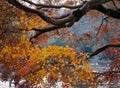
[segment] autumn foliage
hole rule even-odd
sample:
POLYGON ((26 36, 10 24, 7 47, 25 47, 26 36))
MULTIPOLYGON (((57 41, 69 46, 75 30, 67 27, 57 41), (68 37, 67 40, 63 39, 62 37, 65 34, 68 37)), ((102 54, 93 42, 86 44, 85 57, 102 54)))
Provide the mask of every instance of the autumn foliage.
MULTIPOLYGON (((79 83, 83 83, 83 82, 87 84, 91 83, 94 81, 94 77, 90 68, 90 64, 85 60, 90 56, 86 53, 81 52, 77 53, 75 49, 71 48, 68 46, 65 47, 61 46, 49 46, 46 48, 40 49, 38 45, 32 46, 31 43, 27 40, 26 40, 25 36, 21 36, 19 40, 19 44, 18 44, 14 46, 8 46, 2 47, 2 49, 0 55, 0 62, 5 65, 3 70, 7 69, 9 76, 12 76, 14 80, 15 76, 20 76, 19 81, 23 79, 24 79, 30 82, 30 84, 35 85, 45 82, 43 80, 45 77, 50 84, 54 84, 56 83, 58 79, 65 83, 70 83, 71 85, 75 85, 79 83), (14 72, 14 75, 11 74, 14 72)), ((4 75, 4 70, 2 74, 4 75)))
MULTIPOLYGON (((120 32, 119 28, 120 26, 119 22, 120 16, 120 5, 119 7, 120 1, 118 0, 59 0, 36 0, 36 2, 33 0, 0 0, 0 61, 1 73, 0 78, 4 81, 10 80, 14 81, 15 86, 19 88, 30 88, 34 87, 37 88, 41 87, 46 88, 50 88, 51 86, 55 88, 57 82, 62 82, 62 84, 68 84, 70 86, 74 86, 80 84, 84 84, 88 86, 98 86, 101 81, 108 83, 108 84, 118 82, 120 71, 120 48, 119 50, 120 44, 120 32), (95 59, 103 59, 110 58, 114 59, 110 64, 109 68, 105 72, 99 73, 100 72, 93 74, 93 72, 89 60, 90 59, 92 60, 94 56, 99 55, 97 54, 101 53, 100 57, 96 57, 95 59), (21 81, 25 81, 22 84, 21 81), (57 44, 61 42, 61 44, 57 44)), ((62 87, 64 88, 64 85, 62 87)))

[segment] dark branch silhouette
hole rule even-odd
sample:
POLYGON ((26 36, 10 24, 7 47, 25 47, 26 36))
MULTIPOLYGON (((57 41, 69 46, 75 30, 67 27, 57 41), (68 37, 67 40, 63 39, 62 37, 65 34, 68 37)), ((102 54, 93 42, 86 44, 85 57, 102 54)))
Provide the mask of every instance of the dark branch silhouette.
MULTIPOLYGON (((79 9, 79 13, 78 11, 77 16, 79 16, 79 19, 78 17, 77 21, 88 12, 91 10, 95 9, 101 12, 102 12, 107 15, 111 16, 111 17, 120 19, 120 13, 116 11, 109 9, 106 8, 101 5, 102 4, 106 3, 107 2, 112 1, 110 0, 89 0, 91 1, 87 1, 81 4, 81 6, 76 9, 79 9), (111 13, 115 12, 114 13, 114 14, 111 13)), ((51 24, 59 26, 60 25, 64 25, 69 22, 73 20, 75 18, 77 18, 72 14, 77 11, 75 10, 73 10, 69 15, 62 19, 58 19, 56 20, 51 18, 44 14, 45 13, 37 9, 33 9, 29 7, 24 5, 18 1, 16 0, 8 0, 8 2, 20 9, 22 9, 22 10, 36 14, 42 18, 42 19, 51 24)), ((28 1, 24 0, 23 1, 29 2, 27 3, 33 4, 31 1, 27 0, 28 1)), ((49 8, 53 8, 50 6, 49 4, 49 8)), ((37 5, 35 4, 34 4, 35 6, 37 5)))
POLYGON ((38 8, 36 9, 47 8, 53 8, 58 9, 63 8, 74 9, 82 7, 85 2, 86 4, 86 1, 83 1, 81 4, 73 6, 71 5, 54 5, 48 4, 50 5, 44 4, 39 4, 41 3, 38 4, 28 0, 24 0, 22 1, 32 4, 30 5, 34 5, 38 8))
POLYGON ((46 15, 45 14, 44 12, 40 11, 37 9, 33 9, 24 5, 18 1, 16 0, 8 0, 8 2, 20 9, 24 10, 24 11, 33 13, 37 15, 42 18, 42 19, 48 23, 50 23, 50 24, 59 26, 67 23, 68 22, 72 21, 74 19, 74 15, 73 17, 72 13, 70 14, 66 17, 62 19, 56 19, 58 20, 53 19, 46 15))
POLYGON ((104 14, 109 16, 113 18, 120 19, 120 12, 116 10, 111 10, 113 9, 106 8, 102 5, 98 5, 96 9, 95 7, 95 9, 103 13, 104 14))
POLYGON ((120 49, 120 44, 111 44, 104 46, 100 48, 99 48, 90 55, 90 58, 102 52, 106 49, 112 47, 119 47, 120 49))
MULTIPOLYGON (((33 13, 37 15, 45 21, 50 24, 54 25, 55 26, 45 28, 44 32, 40 30, 42 30, 43 29, 37 30, 37 32, 40 31, 39 33, 35 33, 37 34, 30 39, 38 37, 40 34, 50 31, 56 30, 60 28, 69 27, 73 25, 73 24, 81 19, 85 14, 91 10, 96 10, 105 14, 109 16, 107 17, 112 17, 118 19, 120 19, 120 11, 111 9, 104 7, 102 4, 112 1, 115 6, 115 4, 113 0, 94 0, 86 1, 77 6, 73 6, 57 5, 51 5, 41 4, 37 4, 29 0, 23 0, 21 1, 26 2, 34 6, 42 8, 56 8, 56 9, 64 7, 65 8, 74 9, 76 10, 71 10, 71 12, 70 12, 66 14, 66 13, 62 15, 59 17, 50 17, 46 15, 44 15, 46 14, 38 9, 33 9, 28 6, 24 5, 24 4, 17 0, 8 0, 9 4, 10 3, 16 7, 23 10, 27 12, 29 12, 33 13), (69 23, 69 26, 68 25, 69 23)), ((35 28, 34 28, 32 29, 37 29, 35 28)))

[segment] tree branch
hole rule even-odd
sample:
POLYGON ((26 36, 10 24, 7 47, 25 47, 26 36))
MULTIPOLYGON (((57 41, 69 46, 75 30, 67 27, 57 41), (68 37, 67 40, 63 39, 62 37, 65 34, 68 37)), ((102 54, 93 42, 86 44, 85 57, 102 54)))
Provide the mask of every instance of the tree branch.
MULTIPOLYGON (((57 18, 52 17, 52 18, 44 14, 44 13, 37 9, 33 9, 28 6, 26 6, 18 1, 19 0, 8 0, 8 2, 20 9, 22 9, 22 10, 36 14, 40 17, 45 21, 48 23, 52 24, 54 26, 50 27, 44 29, 46 30, 39 29, 39 33, 38 31, 37 34, 31 38, 35 38, 37 37, 41 34, 47 32, 55 30, 59 28, 68 27, 72 26, 75 22, 79 21, 85 14, 91 10, 97 10, 111 17, 118 19, 120 19, 120 13, 119 11, 106 8, 101 4, 103 4, 108 2, 112 0, 93 0, 87 1, 82 4, 81 5, 81 6, 69 13, 63 15, 57 18)), ((36 4, 28 0, 23 0, 21 1, 25 1, 31 4, 39 6, 37 5, 39 4, 36 4)), ((56 6, 51 7, 53 6, 49 5, 49 8, 52 8, 56 6)), ((61 7, 59 6, 58 6, 59 8, 61 7)))
POLYGON ((45 33, 46 32, 55 31, 53 30, 59 29, 60 30, 62 28, 67 27, 71 27, 69 26, 73 25, 74 21, 74 20, 69 23, 65 25, 57 26, 52 26, 41 29, 39 28, 40 29, 34 28, 32 30, 36 31, 36 34, 30 38, 31 43, 32 41, 32 39, 36 38, 41 34, 45 33))
POLYGON ((105 14, 113 18, 120 19, 120 11, 114 10, 107 8, 106 8, 102 5, 97 5, 99 6, 95 7, 95 9, 103 13, 104 14, 105 14))
POLYGON ((75 17, 71 14, 70 14, 66 17, 62 19, 56 19, 58 20, 52 19, 46 15, 42 12, 36 9, 33 9, 24 5, 18 1, 16 0, 8 0, 8 2, 20 9, 25 10, 23 11, 30 12, 36 14, 40 17, 45 21, 53 25, 58 25, 56 26, 62 25, 73 20, 74 18, 75 17))
POLYGON ((106 49, 112 47, 119 47, 120 49, 120 44, 111 44, 104 46, 100 48, 93 52, 90 56, 90 58, 102 52, 106 49))
POLYGON ((31 1, 27 0, 22 0, 30 4, 35 6, 39 9, 44 8, 53 8, 57 9, 64 8, 72 9, 81 8, 84 4, 86 2, 88 1, 84 1, 80 4, 75 6, 69 5, 52 5, 48 4, 50 5, 44 4, 37 4, 31 1))
POLYGON ((49 32, 55 30, 59 28, 63 28, 65 26, 51 26, 46 28, 40 29, 32 28, 34 29, 31 29, 36 31, 36 34, 30 38, 31 43, 32 41, 32 39, 36 38, 41 34, 46 33, 44 32, 49 32))
MULTIPOLYGON (((104 12, 106 15, 107 13, 106 12, 106 8, 103 8, 102 6, 103 9, 104 10, 99 9, 102 8, 100 7, 98 7, 102 5, 97 6, 99 5, 97 4, 102 4, 110 1, 112 0, 91 0, 86 2, 82 4, 81 5, 78 9, 80 10, 78 14, 76 15, 74 17, 73 13, 76 11, 73 11, 65 17, 62 19, 56 19, 58 20, 54 19, 53 19, 49 17, 42 12, 37 9, 33 9, 28 6, 23 5, 23 4, 16 0, 8 0, 8 2, 12 4, 18 8, 23 10, 29 12, 36 14, 40 17, 45 21, 53 25, 57 25, 57 26, 66 24, 67 23, 73 20, 75 17, 76 16, 78 17, 79 15, 79 19, 77 19, 77 21, 81 18, 81 14, 84 15, 91 10, 93 9, 91 8, 94 8, 97 10, 104 12), (98 8, 95 8, 96 6, 98 8)), ((117 16, 115 16, 111 16, 115 18, 119 18, 120 16, 115 17, 117 16)), ((32 3, 33 5, 33 3, 29 1, 29 3, 32 3)), ((22 0, 24 1, 26 0, 22 0)), ((52 8, 51 6, 50 8, 52 8)), ((116 14, 118 14, 117 12, 116 14)), ((111 15, 110 13, 109 15, 111 15)))

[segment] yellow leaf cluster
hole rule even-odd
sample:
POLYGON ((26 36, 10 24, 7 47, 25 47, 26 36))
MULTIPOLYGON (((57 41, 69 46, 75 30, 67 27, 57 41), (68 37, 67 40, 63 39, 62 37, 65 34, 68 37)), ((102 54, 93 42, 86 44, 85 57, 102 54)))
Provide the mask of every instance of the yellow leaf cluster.
POLYGON ((30 30, 33 28, 44 27, 48 24, 39 17, 35 15, 31 15, 31 16, 26 15, 26 14, 23 10, 21 13, 20 19, 13 22, 17 25, 17 26, 21 28, 22 26, 23 29, 30 30))
MULTIPOLYGON (((77 53, 76 53, 75 49, 71 48, 68 46, 65 47, 61 46, 49 46, 46 48, 44 48, 40 50, 36 47, 37 53, 35 50, 34 53, 33 57, 31 53, 30 58, 28 61, 32 72, 34 72, 33 76, 39 75, 38 76, 38 78, 42 80, 45 76, 49 81, 49 83, 54 81, 51 80, 61 79, 64 82, 66 82, 66 79, 68 83, 69 82, 73 85, 77 84, 78 83, 83 82, 87 84, 94 81, 93 80, 94 77, 91 70, 90 65, 87 61, 84 61, 86 60, 82 58, 88 58, 89 55, 85 53, 83 54, 82 55, 80 58, 75 58, 77 57, 77 53), (81 64, 82 66, 82 67, 80 66, 81 64), (48 77, 47 75, 48 73, 48 77)), ((40 80, 38 80, 34 82, 40 83, 39 82, 40 80)), ((26 65, 24 69, 21 70, 27 69, 25 68, 27 67, 26 65)), ((26 74, 27 79, 28 78, 26 74)), ((29 72, 28 73, 29 75, 29 72)))
POLYGON ((42 82, 43 82, 43 78, 47 78, 48 81, 53 83, 57 81, 59 79, 64 82, 71 83, 71 85, 75 85, 81 82, 83 82, 87 84, 93 81, 93 77, 94 77, 90 68, 90 64, 84 59, 89 57, 90 56, 86 53, 83 53, 81 52, 78 54, 75 49, 68 46, 65 47, 61 46, 49 46, 45 48, 41 49, 37 45, 33 46, 32 47, 31 43, 27 40, 25 35, 24 34, 21 38, 20 36, 20 43, 15 45, 14 47, 12 46, 6 46, 3 48, 2 49, 0 55, 0 62, 6 64, 9 68, 11 71, 13 66, 15 71, 16 69, 16 74, 20 75, 20 77, 30 81, 30 83, 37 85, 38 84, 42 82), (79 54, 79 58, 78 56, 79 54))
POLYGON ((27 57, 27 55, 28 57, 30 53, 29 52, 31 51, 30 48, 31 43, 25 39, 25 36, 24 35, 20 37, 20 41, 19 44, 14 45, 16 46, 4 46, 1 51, 0 54, 0 62, 3 63, 7 64, 9 67, 12 67, 13 64, 15 66, 19 64, 20 67, 20 64, 18 62, 19 60, 27 57))

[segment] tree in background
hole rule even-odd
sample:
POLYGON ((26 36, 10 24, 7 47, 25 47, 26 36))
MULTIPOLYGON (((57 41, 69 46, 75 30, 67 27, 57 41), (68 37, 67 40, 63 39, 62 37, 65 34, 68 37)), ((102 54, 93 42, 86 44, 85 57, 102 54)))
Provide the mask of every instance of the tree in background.
MULTIPOLYGON (((120 12, 119 7, 120 1, 118 0, 60 0, 35 0, 37 1, 29 0, 5 0, 0 2, 0 8, 1 14, 0 12, 1 17, 0 28, 0 62, 2 66, 3 71, 2 72, 2 79, 6 80, 10 78, 15 81, 15 86, 21 87, 21 86, 25 87, 40 86, 50 86, 54 84, 59 80, 63 81, 64 83, 68 83, 72 85, 72 86, 81 83, 85 83, 89 85, 94 82, 100 82, 99 77, 103 76, 105 82, 114 83, 119 79, 120 67, 119 51, 120 43, 120 35, 119 26, 120 12), (108 56, 114 56, 115 60, 111 64, 110 68, 107 72, 101 73, 94 77, 87 61, 87 60, 104 51, 108 56), (90 19, 94 18, 95 20, 91 21, 94 25, 97 20, 101 19, 101 23, 97 29, 94 32, 90 31, 78 36, 78 35, 71 32, 69 28, 73 26, 75 27, 75 23, 85 17, 89 17, 90 19), (77 42, 76 44, 83 42, 83 46, 85 44, 89 45, 95 41, 94 49, 90 55, 83 52, 79 52, 75 50, 75 46, 69 47, 73 42, 77 42), (42 47, 47 42, 50 37, 60 38, 65 39, 67 38, 68 43, 69 46, 64 47, 60 46, 49 46, 46 48, 42 47), (26 80, 22 84, 18 83, 22 80, 26 80), (47 78, 47 83, 44 82, 43 78, 47 78)), ((84 30, 86 29, 81 29, 84 30)))

